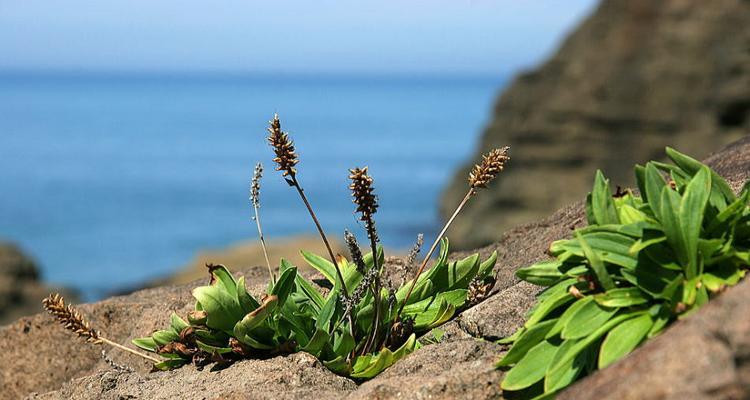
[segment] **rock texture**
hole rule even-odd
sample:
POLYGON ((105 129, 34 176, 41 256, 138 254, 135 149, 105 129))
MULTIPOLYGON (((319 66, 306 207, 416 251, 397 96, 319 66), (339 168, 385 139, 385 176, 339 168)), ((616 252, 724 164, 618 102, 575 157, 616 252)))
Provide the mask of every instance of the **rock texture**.
POLYGON ((52 289, 41 283, 37 266, 33 260, 14 244, 6 242, 0 242, 0 325, 13 321, 22 316, 36 313, 42 310, 39 299, 47 295, 52 289))
MULTIPOLYGON (((746 0, 718 0, 708 3, 700 0, 604 0, 592 15, 570 35, 552 57, 536 70, 520 75, 505 91, 496 103, 492 120, 484 132, 477 154, 499 146, 510 145, 512 161, 499 180, 491 185, 488 193, 473 199, 451 231, 452 244, 462 248, 473 248, 497 241, 506 229, 547 215, 549 211, 576 200, 589 190, 595 170, 599 168, 618 185, 632 185, 632 164, 662 158, 664 146, 669 145, 700 159, 750 131, 750 28, 750 3, 746 0)), ((458 172, 442 198, 441 213, 447 217, 465 193, 468 168, 458 172)))
MULTIPOLYGON (((520 267, 547 258, 546 252, 551 241, 570 236, 572 228, 584 223, 582 205, 577 203, 562 209, 546 219, 512 229, 496 243, 479 250, 485 256, 496 249, 500 254, 497 265, 498 283, 492 296, 442 327, 447 333, 440 343, 428 345, 408 356, 372 380, 362 383, 334 375, 309 355, 299 354, 265 360, 246 360, 219 371, 199 371, 191 366, 168 372, 148 373, 148 364, 128 354, 112 351, 110 355, 116 362, 134 367, 134 372, 117 372, 100 359, 99 349, 74 338, 49 317, 41 314, 25 318, 0 329, 0 348, 4 349, 5 365, 0 371, 0 399, 16 399, 26 397, 33 399, 265 399, 269 398, 360 399, 411 399, 502 398, 499 384, 503 372, 493 369, 494 362, 507 349, 489 340, 504 337, 514 332, 523 323, 523 316, 534 302, 538 288, 518 281, 512 273, 520 267)), ((750 398, 750 318, 750 281, 733 288, 685 321, 679 323, 629 357, 583 381, 562 396, 572 399, 607 398, 750 398)), ((82 306, 82 310, 100 330, 116 341, 125 342, 166 325, 170 309, 182 314, 192 307, 191 289, 195 284, 157 288, 82 306)), ((707 159, 738 190, 747 179, 750 169, 750 136, 707 159)), ((252 270, 247 270, 246 276, 259 276, 252 270)))

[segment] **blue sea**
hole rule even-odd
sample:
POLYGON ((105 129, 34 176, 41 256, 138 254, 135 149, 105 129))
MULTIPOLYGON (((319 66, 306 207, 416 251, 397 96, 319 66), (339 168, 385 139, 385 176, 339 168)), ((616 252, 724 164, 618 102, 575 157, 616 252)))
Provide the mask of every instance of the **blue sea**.
POLYGON ((341 235, 345 228, 361 233, 347 187, 348 168, 369 165, 380 204, 376 220, 383 243, 390 248, 408 248, 419 231, 432 238, 439 227, 438 198, 457 167, 470 158, 505 77, 211 75, 207 74, 2 73, 0 83, 0 238, 18 243, 39 262, 45 280, 78 289, 89 300, 174 272, 201 249, 219 248, 238 241, 257 238, 247 191, 255 162, 262 161, 266 170, 261 189, 261 215, 268 240, 290 235, 316 232, 301 202, 273 168, 271 151, 265 141, 267 121, 278 111, 283 127, 294 138, 300 158, 299 177, 328 235, 341 235))

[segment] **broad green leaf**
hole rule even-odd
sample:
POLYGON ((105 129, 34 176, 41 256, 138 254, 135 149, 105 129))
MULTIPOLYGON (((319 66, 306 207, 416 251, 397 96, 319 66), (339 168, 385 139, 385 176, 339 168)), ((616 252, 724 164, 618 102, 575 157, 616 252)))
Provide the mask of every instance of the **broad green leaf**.
POLYGON ((642 315, 623 322, 609 332, 601 346, 598 359, 598 367, 603 369, 628 354, 637 347, 646 336, 654 324, 651 316, 647 314, 642 315))
POLYGON ((155 343, 160 346, 163 346, 171 342, 176 341, 180 339, 179 335, 170 329, 171 330, 159 330, 153 333, 152 337, 155 343))
POLYGON ((145 337, 141 338, 132 339, 131 343, 142 349, 152 352, 156 352, 158 347, 155 341, 152 337, 145 337))
POLYGON ((286 301, 287 298, 294 288, 297 271, 296 267, 291 267, 293 268, 286 269, 278 278, 270 293, 270 294, 278 297, 278 304, 283 305, 286 301))
POLYGON ((690 257, 686 243, 686 238, 679 217, 680 204, 682 199, 677 192, 667 187, 664 187, 661 194, 661 221, 668 241, 683 268, 687 268, 690 257))
POLYGON ((559 269, 561 263, 555 260, 538 263, 528 267, 516 270, 516 276, 525 281, 542 286, 549 286, 560 280, 563 276, 559 269))
POLYGON ((708 200, 711 187, 711 177, 709 167, 703 166, 694 176, 686 188, 681 200, 679 213, 680 225, 685 242, 684 244, 688 257, 688 270, 686 270, 686 275, 688 279, 695 277, 698 273, 697 247, 702 225, 705 208, 708 200))
POLYGON ((309 353, 317 357, 319 357, 323 347, 327 344, 330 337, 328 333, 321 329, 316 329, 315 333, 308 343, 299 350, 309 353))
POLYGON ((236 291, 236 285, 234 293, 230 293, 225 290, 223 286, 212 286, 197 287, 193 291, 193 295, 198 301, 203 309, 207 314, 207 320, 206 325, 211 328, 227 331, 231 331, 236 323, 245 315, 237 300, 236 291))
MULTIPOLYGON (((577 230, 575 236, 581 236, 590 247, 602 261, 632 269, 637 264, 637 260, 631 255, 630 250, 636 241, 632 238, 621 234, 608 232, 591 232, 585 233, 584 230, 577 230)), ((563 240, 554 242, 551 247, 551 254, 557 255, 564 251, 568 252, 579 257, 586 257, 587 258, 579 240, 574 239, 572 240, 563 240)))
POLYGON ((337 280, 337 273, 334 265, 331 261, 324 258, 313 253, 302 250, 300 253, 308 264, 319 272, 333 285, 335 285, 337 280))
POLYGON ((236 297, 236 282, 234 278, 227 268, 223 265, 216 265, 209 267, 209 269, 212 276, 212 285, 217 285, 224 288, 232 297, 236 297))
POLYGON ((618 288, 610 290, 604 293, 598 294, 593 296, 597 303, 602 306, 609 307, 629 307, 644 304, 649 302, 649 298, 638 287, 631 287, 627 288, 618 288))
POLYGON ((166 360, 153 365, 154 368, 162 371, 166 371, 181 367, 189 362, 189 360, 183 359, 169 359, 171 360, 166 360))
POLYGON ((524 325, 526 328, 530 328, 541 321, 545 317, 557 308, 566 304, 574 300, 576 298, 566 291, 565 292, 561 292, 551 296, 539 302, 524 325))
POLYGON ((237 284, 237 298, 241 308, 244 313, 248 313, 258 308, 260 304, 249 293, 246 288, 246 283, 244 275, 238 279, 237 284))
MULTIPOLYGON (((728 204, 734 201, 737 198, 731 188, 723 178, 714 171, 710 171, 712 187, 716 189, 711 191, 711 203, 721 210, 728 204)), ((694 175, 705 165, 698 161, 667 146, 666 150, 667 156, 678 166, 690 175, 694 175)))
POLYGON ((547 341, 541 341, 529 350, 523 358, 512 368, 507 372, 502 382, 501 387, 503 390, 514 391, 525 389, 531 386, 544 378, 546 368, 552 360, 558 347, 547 341))
POLYGON ((578 299, 564 311, 553 327, 548 331, 545 337, 546 339, 550 339, 555 336, 561 333, 563 328, 568 325, 573 315, 578 312, 578 310, 585 306, 589 303, 594 301, 593 296, 585 296, 585 297, 578 299))
POLYGON ((315 323, 315 327, 320 330, 327 332, 331 329, 330 323, 338 303, 339 297, 338 295, 334 295, 329 298, 324 305, 321 310, 315 323))
POLYGON ((614 283, 604 264, 597 254, 589 246, 586 241, 580 233, 576 233, 576 236, 579 242, 585 256, 588 260, 590 265, 602 287, 606 290, 614 288, 614 283))
POLYGON ((562 330, 561 335, 562 339, 574 339, 581 338, 590 334, 610 319, 616 312, 618 308, 611 308, 602 306, 595 302, 588 301, 575 312, 571 315, 569 320, 562 330))
POLYGON ((481 262, 477 276, 481 277, 488 276, 492 271, 496 263, 498 255, 497 251, 493 251, 489 257, 485 261, 481 262))
POLYGON ((175 313, 173 312, 170 317, 170 324, 175 333, 179 334, 181 331, 189 326, 190 325, 186 322, 175 313))
POLYGON ((578 340, 565 340, 559 347, 550 363, 545 371, 544 386, 545 393, 551 393, 559 390, 574 382, 584 369, 590 358, 590 353, 592 352, 591 345, 580 348, 577 347, 584 339, 578 340))
POLYGON ((662 191, 666 186, 664 179, 658 169, 654 165, 653 163, 647 163, 646 168, 645 166, 644 180, 645 191, 642 191, 648 200, 648 203, 654 215, 660 220, 662 220, 662 199, 661 201, 662 191))
POLYGON ((521 360, 528 351, 542 341, 549 330, 554 326, 558 319, 552 319, 554 320, 545 321, 535 325, 527 330, 518 338, 510 349, 501 360, 496 363, 497 367, 509 366, 521 360))
POLYGON ((604 176, 601 170, 597 170, 595 178, 594 188, 593 188, 591 197, 592 211, 597 224, 617 224, 620 222, 612 197, 608 181, 604 176))
POLYGON ((196 346, 200 349, 211 354, 216 353, 220 354, 224 354, 232 352, 232 349, 228 347, 223 347, 213 346, 202 342, 198 340, 196 340, 196 346))

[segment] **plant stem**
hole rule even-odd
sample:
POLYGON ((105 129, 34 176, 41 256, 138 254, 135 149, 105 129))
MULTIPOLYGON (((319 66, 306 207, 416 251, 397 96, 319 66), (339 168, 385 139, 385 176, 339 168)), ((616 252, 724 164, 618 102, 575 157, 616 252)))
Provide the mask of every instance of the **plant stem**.
POLYGON ((97 338, 102 342, 119 349, 125 351, 143 358, 155 363, 159 363, 162 361, 155 358, 140 352, 124 346, 118 343, 112 341, 104 337, 100 336, 97 338))
POLYGON ((254 201, 253 206, 255 215, 255 219, 261 245, 262 249, 267 265, 268 271, 273 283, 275 284, 276 280, 275 274, 272 269, 268 255, 263 233, 260 220, 258 208, 257 204, 254 201))
POLYGON ((299 184, 295 174, 290 174, 292 185, 296 188, 313 220, 320 235, 326 247, 339 279, 342 284, 342 289, 345 299, 348 299, 348 291, 341 271, 339 267, 331 247, 325 234, 303 190, 299 184))
POLYGON ((378 263, 379 259, 377 252, 377 246, 374 234, 370 234, 370 239, 371 249, 373 256, 373 267, 377 273, 376 277, 373 283, 373 292, 375 312, 374 312, 372 336, 367 341, 363 354, 370 352, 377 342, 377 338, 379 331, 380 314, 381 310, 380 291, 380 272, 378 263))
POLYGON ((469 200, 476 192, 475 188, 470 188, 451 216, 437 236, 425 257, 413 280, 402 304, 399 309, 394 322, 398 322, 400 315, 408 301, 416 284, 419 277, 422 273, 440 241, 454 220, 469 200))

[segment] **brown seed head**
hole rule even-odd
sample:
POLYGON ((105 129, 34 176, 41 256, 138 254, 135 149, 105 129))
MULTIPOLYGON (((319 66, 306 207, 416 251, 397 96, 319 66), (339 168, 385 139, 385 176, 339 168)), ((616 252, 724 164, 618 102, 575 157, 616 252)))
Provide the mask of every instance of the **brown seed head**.
POLYGON ((352 262, 354 263, 356 268, 361 274, 365 273, 367 268, 365 263, 358 243, 356 237, 352 233, 345 229, 345 242, 352 258, 352 262))
POLYGON ((279 118, 276 113, 273 120, 268 122, 270 123, 268 141, 273 148, 276 156, 273 160, 277 165, 276 171, 283 171, 283 176, 289 175, 293 177, 296 173, 294 166, 298 163, 297 154, 296 155, 293 141, 289 138, 287 133, 282 131, 279 118))
POLYGON ((254 207, 260 207, 259 195, 260 187, 260 181, 262 177, 263 169, 262 163, 258 162, 255 167, 251 185, 250 199, 254 207))
POLYGON ((63 297, 56 293, 50 295, 42 301, 44 308, 51 314, 67 329, 75 333, 81 337, 92 343, 100 343, 99 333, 91 327, 89 323, 84 319, 80 312, 70 305, 66 306, 63 297))
POLYGON ((511 159, 508 155, 509 146, 495 149, 482 156, 483 159, 481 164, 475 165, 469 175, 469 182, 472 189, 485 188, 488 183, 495 178, 497 174, 503 171, 505 164, 511 159))
POLYGON ((377 236, 374 223, 373 216, 376 212, 378 207, 377 198, 373 193, 374 189, 372 186, 373 180, 367 173, 368 167, 351 169, 349 178, 352 182, 349 188, 352 190, 353 202, 357 205, 356 212, 361 213, 360 220, 364 221, 368 236, 372 239, 377 241, 377 236))

